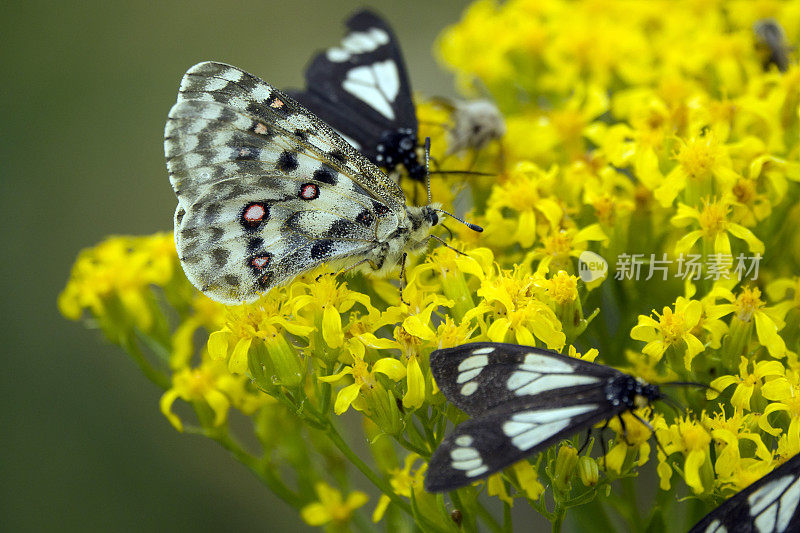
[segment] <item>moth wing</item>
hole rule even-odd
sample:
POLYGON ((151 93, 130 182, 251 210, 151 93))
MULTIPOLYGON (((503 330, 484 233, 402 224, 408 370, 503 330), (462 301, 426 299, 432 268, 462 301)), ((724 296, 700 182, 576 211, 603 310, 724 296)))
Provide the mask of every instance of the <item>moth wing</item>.
POLYGON ((355 141, 364 155, 373 160, 377 154, 374 146, 384 131, 406 128, 416 132, 418 125, 406 68, 398 42, 390 26, 381 18, 372 12, 364 10, 356 13, 346 21, 348 32, 339 46, 329 48, 313 57, 306 70, 306 92, 296 92, 297 98, 347 137, 355 141))
POLYGON ((566 398, 556 405, 526 405, 519 401, 497 407, 457 426, 452 434, 448 435, 434 452, 429 463, 424 484, 428 492, 440 492, 452 490, 494 473, 526 457, 616 414, 599 391, 592 398, 586 395, 580 399, 566 398))
POLYGON ((775 533, 791 532, 800 530, 800 454, 796 456, 724 502, 716 509, 707 515, 691 529, 689 533, 719 533, 742 532, 775 533))
POLYGON ((593 397, 602 391, 609 380, 623 374, 615 369, 537 348, 503 343, 482 342, 466 344, 452 348, 437 350, 430 354, 430 367, 437 384, 449 401, 468 414, 477 416, 499 406, 523 403, 556 404, 565 397, 580 398, 587 395, 593 397))

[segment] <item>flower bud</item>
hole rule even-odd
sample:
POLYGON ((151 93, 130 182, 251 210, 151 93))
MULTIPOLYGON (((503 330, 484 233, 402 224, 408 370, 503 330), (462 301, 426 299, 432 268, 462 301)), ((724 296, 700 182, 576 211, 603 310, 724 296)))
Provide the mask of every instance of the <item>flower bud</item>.
POLYGON ((263 343, 255 342, 250 348, 248 355, 248 365, 251 376, 259 387, 270 394, 277 386, 283 386, 289 388, 297 388, 302 383, 303 377, 302 367, 296 350, 288 343, 283 335, 277 334, 263 343))
POLYGON ((564 445, 559 449, 555 463, 553 482, 555 488, 564 493, 570 489, 570 485, 578 460, 577 450, 573 447, 568 445, 564 445))
POLYGON ((593 458, 586 456, 579 457, 578 468, 579 477, 584 486, 591 487, 595 486, 599 480, 599 471, 597 463, 593 458))
POLYGON ((395 436, 400 434, 403 430, 403 424, 397 400, 391 392, 384 389, 377 381, 374 386, 362 389, 364 399, 364 403, 371 419, 387 434, 395 436))

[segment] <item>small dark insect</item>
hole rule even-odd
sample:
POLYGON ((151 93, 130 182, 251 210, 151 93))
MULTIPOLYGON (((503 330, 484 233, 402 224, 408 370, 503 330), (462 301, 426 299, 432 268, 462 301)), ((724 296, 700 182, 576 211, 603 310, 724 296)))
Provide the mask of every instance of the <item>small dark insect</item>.
POLYGON ((758 20, 753 26, 756 42, 756 46, 762 57, 762 65, 764 70, 768 70, 771 65, 775 65, 780 72, 787 72, 790 63, 789 54, 793 49, 787 42, 786 35, 782 27, 775 19, 769 18, 758 20))

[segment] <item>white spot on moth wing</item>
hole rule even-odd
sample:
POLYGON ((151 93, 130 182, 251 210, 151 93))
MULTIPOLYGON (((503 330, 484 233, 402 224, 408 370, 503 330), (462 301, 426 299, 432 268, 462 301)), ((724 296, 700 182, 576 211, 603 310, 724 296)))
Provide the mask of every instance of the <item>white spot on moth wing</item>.
POLYGON ((588 405, 578 405, 566 407, 551 409, 532 411, 525 411, 512 415, 512 420, 530 423, 547 423, 555 420, 559 420, 565 418, 570 418, 593 410, 598 407, 592 403, 588 405))
POLYGON ((361 100, 390 120, 395 120, 395 115, 393 110, 382 93, 375 84, 374 72, 369 66, 361 66, 348 71, 347 78, 342 85, 345 90, 361 100))
POLYGON ((496 350, 495 349, 494 347, 483 347, 485 348, 481 348, 473 350, 472 353, 474 355, 483 355, 492 353, 496 350))
POLYGON ((528 383, 523 386, 519 385, 526 376, 539 376, 539 374, 524 372, 514 372, 509 380, 508 385, 509 389, 514 390, 516 395, 533 395, 552 390, 586 384, 596 383, 600 381, 597 377, 581 375, 547 375, 536 378, 528 379, 528 383), (512 379, 517 386, 512 388, 512 379))
POLYGON ((767 484, 747 498, 750 505, 750 513, 758 530, 762 532, 783 531, 787 528, 800 500, 800 480, 790 476, 784 476, 767 484))
POLYGON ((473 438, 469 435, 464 435, 457 437, 454 441, 457 446, 466 447, 471 446, 473 442, 473 438))
POLYGON ((488 364, 488 357, 485 355, 474 355, 464 359, 458 366, 458 370, 462 372, 473 369, 481 369, 488 364))
POLYGON ((774 503, 766 508, 760 515, 755 518, 754 523, 756 530, 762 533, 771 533, 774 531, 782 531, 775 528, 776 524, 778 507, 777 503, 774 503))
POLYGON ((534 353, 530 353, 525 356, 524 362, 520 369, 531 371, 545 373, 569 373, 573 371, 572 367, 567 363, 558 359, 540 354, 534 353))
POLYGON ((475 459, 480 457, 480 455, 476 449, 469 447, 460 447, 455 449, 450 452, 451 458, 456 461, 463 461, 475 459))
POLYGON ((748 497, 748 502, 750 506, 750 513, 753 517, 759 514, 770 505, 780 498, 781 494, 792 482, 794 476, 783 476, 766 484, 748 497))
POLYGON ((727 529, 719 520, 715 519, 708 526, 705 531, 705 533, 727 533, 727 529))
POLYGON ((335 47, 331 47, 326 52, 326 56, 329 61, 337 63, 343 62, 348 60, 351 56, 351 54, 345 50, 341 48, 335 47))
POLYGON ((776 531, 784 531, 789 525, 789 523, 800 501, 800 477, 794 481, 781 498, 780 512, 777 524, 776 531))
POLYGON ((488 471, 488 466, 484 465, 480 467, 469 471, 465 473, 466 476, 471 478, 474 477, 478 476, 488 471))
POLYGON ((459 373, 457 380, 457 383, 460 384, 470 380, 479 375, 483 368, 474 368, 474 369, 459 373))
POLYGON ((379 46, 385 44, 389 43, 389 35, 383 30, 379 28, 370 28, 369 33, 372 38, 379 46))
POLYGON ((373 37, 369 33, 361 32, 353 32, 344 38, 342 42, 342 47, 354 54, 369 52, 378 47, 378 44, 373 37))
POLYGON ((521 450, 528 450, 532 448, 566 427, 569 423, 569 419, 565 419, 545 424, 538 425, 534 424, 523 424, 515 422, 507 422, 503 427, 504 433, 511 438, 513 445, 521 450))
POLYGON ((470 382, 466 384, 460 389, 460 391, 461 395, 466 396, 468 396, 474 393, 478 388, 478 384, 475 382, 470 382))
POLYGON ((483 463, 480 457, 473 459, 469 460, 465 460, 453 461, 452 467, 459 470, 472 470, 481 467, 483 463))
POLYGON ((244 74, 241 70, 234 68, 230 68, 223 71, 219 74, 219 77, 232 82, 238 82, 242 78, 244 74))
POLYGON ((383 62, 374 64, 373 69, 376 75, 379 87, 385 96, 390 101, 395 101, 400 88, 399 76, 396 64, 391 59, 383 62))

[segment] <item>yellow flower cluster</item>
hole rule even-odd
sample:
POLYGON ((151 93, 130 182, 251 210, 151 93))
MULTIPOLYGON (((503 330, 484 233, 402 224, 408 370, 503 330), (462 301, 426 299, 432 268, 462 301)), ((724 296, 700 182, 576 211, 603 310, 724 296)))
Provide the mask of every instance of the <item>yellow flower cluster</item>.
MULTIPOLYGON (((711 385, 707 391, 663 387, 688 407, 684 413, 647 409, 608 422, 613 439, 597 434, 606 455, 596 462, 596 442, 580 452, 569 444, 517 464, 485 481, 487 492, 508 507, 522 500, 559 526, 567 508, 607 497, 614 479, 630 480, 640 468, 655 467, 663 491, 677 490, 673 473, 708 506, 742 488, 800 451, 800 236, 800 72, 793 58, 785 72, 766 64, 751 27, 766 16, 781 22, 791 43, 800 38, 800 3, 788 1, 711 1, 513 0, 503 4, 480 0, 438 38, 437 55, 453 71, 464 94, 488 93, 506 119, 506 136, 479 150, 455 155, 448 151, 450 110, 430 100, 418 105, 422 135, 432 136, 434 167, 491 173, 492 177, 433 177, 432 194, 438 202, 471 199, 470 219, 486 228, 482 235, 453 226, 452 248, 440 247, 407 268, 404 289, 392 280, 307 274, 250 304, 226 308, 195 292, 181 274, 170 235, 112 238, 80 254, 58 305, 65 316, 77 320, 85 312, 133 356, 150 378, 165 388, 160 408, 177 429, 191 428, 219 441, 311 524, 345 529, 367 497, 350 488, 346 463, 355 467, 384 494, 372 508, 372 520, 414 520, 424 530, 449 531, 454 520, 485 521, 491 530, 500 528, 471 487, 453 493, 452 503, 464 516, 450 517, 441 501, 421 489, 427 460, 444 435, 465 416, 446 402, 430 374, 429 352, 476 340, 533 345, 622 368, 653 382, 688 381, 711 385), (356 455, 338 431, 340 416, 354 412, 361 418, 374 466, 356 455), (248 453, 227 425, 232 409, 248 417, 262 450, 248 453), (608 264, 600 275, 585 270, 588 251, 608 264), (198 426, 191 426, 177 399, 192 405, 198 426), (636 419, 649 419, 658 442, 652 447, 651 431, 636 419), (154 352, 156 363, 142 357, 142 343, 154 352)), ((426 193, 404 179, 410 200, 426 193)), ((658 498, 665 512, 676 498, 658 498)), ((638 513, 634 505, 623 514, 626 520, 638 513)))

